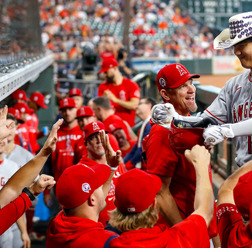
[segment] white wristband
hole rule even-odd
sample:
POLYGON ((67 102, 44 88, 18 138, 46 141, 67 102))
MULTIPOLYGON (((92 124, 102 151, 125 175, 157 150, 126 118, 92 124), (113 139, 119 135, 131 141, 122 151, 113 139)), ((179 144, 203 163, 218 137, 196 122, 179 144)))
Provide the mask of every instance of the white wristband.
POLYGON ((119 166, 115 167, 110 167, 111 171, 116 171, 118 167, 119 166))

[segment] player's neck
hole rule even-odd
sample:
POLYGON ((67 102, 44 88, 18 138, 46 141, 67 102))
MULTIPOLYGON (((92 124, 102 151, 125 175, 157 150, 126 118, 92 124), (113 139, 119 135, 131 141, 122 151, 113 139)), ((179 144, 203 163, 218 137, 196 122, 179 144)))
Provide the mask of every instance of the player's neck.
POLYGON ((8 143, 5 149, 5 153, 8 155, 13 151, 16 145, 15 146, 14 140, 12 143, 12 141, 8 143))

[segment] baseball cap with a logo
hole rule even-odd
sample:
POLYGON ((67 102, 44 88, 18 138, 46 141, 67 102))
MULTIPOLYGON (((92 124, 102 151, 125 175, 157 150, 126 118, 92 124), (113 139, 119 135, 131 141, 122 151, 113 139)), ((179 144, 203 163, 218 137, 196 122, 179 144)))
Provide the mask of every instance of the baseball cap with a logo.
POLYGON ((24 90, 19 89, 17 90, 16 91, 11 94, 13 95, 11 95, 13 99, 18 100, 30 101, 29 97, 28 99, 24 90))
POLYGON ((12 108, 8 108, 8 113, 14 116, 18 123, 23 123, 25 122, 21 119, 20 112, 18 109, 12 108))
MULTIPOLYGON (((233 191, 234 200, 238 210, 244 217, 246 217, 250 215, 250 209, 252 204, 252 200, 251 197, 249 197, 252 193, 252 171, 249 172, 243 175, 239 178, 238 182, 235 187, 233 191)), ((249 218, 252 219, 252 217, 249 218)))
POLYGON ((72 209, 79 206, 88 200, 89 196, 92 195, 95 190, 101 186, 106 182, 110 175, 111 171, 110 167, 104 164, 92 165, 90 167, 81 163, 76 164, 78 165, 74 165, 64 170, 63 174, 59 178, 56 185, 56 195, 59 202, 64 208, 68 209, 72 209))
POLYGON ((92 122, 85 126, 83 132, 84 138, 86 139, 93 134, 98 132, 102 130, 105 130, 105 127, 103 123, 98 121, 96 122, 92 122))
POLYGON ((161 187, 161 179, 157 176, 153 174, 150 174, 139 169, 132 169, 121 175, 118 179, 117 184, 115 190, 115 204, 118 210, 119 210, 123 213, 139 213, 146 209, 154 202, 156 195, 159 191, 161 187), (149 194, 145 194, 146 191, 149 194))
POLYGON ((69 93, 69 97, 76 96, 82 96, 82 94, 81 90, 77 88, 74 88, 70 90, 69 93))
POLYGON ((76 118, 87 117, 91 116, 95 116, 94 112, 91 107, 87 106, 81 106, 77 111, 76 118))
POLYGON ((109 124, 108 129, 108 130, 110 133, 114 132, 114 131, 119 129, 123 129, 121 125, 119 123, 115 122, 111 124, 109 124))
POLYGON ((59 104, 59 109, 68 108, 75 108, 76 106, 76 104, 73 98, 65 98, 61 100, 59 104))
POLYGON ((198 74, 190 74, 186 68, 181 64, 177 63, 173 63, 175 64, 170 64, 163 67, 158 73, 156 79, 156 83, 159 91, 162 89, 172 88, 176 88, 182 85, 191 78, 198 78, 201 76, 198 74))
POLYGON ((43 108, 48 108, 47 105, 46 106, 44 102, 45 98, 44 95, 39 92, 35 92, 30 96, 30 100, 34 102, 39 106, 43 108))
POLYGON ((111 58, 109 59, 107 59, 103 60, 101 68, 101 70, 97 73, 101 74, 99 73, 103 73, 107 71, 111 68, 116 67, 118 67, 118 63, 115 59, 111 58))
POLYGON ((34 111, 33 110, 29 108, 27 104, 23 102, 18 102, 20 103, 16 103, 13 107, 13 108, 18 109, 21 114, 23 113, 30 114, 34 111))

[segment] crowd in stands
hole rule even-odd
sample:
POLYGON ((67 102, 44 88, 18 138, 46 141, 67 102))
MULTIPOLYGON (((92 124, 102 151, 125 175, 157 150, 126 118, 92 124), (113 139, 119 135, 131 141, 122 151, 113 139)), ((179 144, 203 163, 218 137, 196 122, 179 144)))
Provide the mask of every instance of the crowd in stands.
MULTIPOLYGON (((55 53, 56 59, 69 60, 74 60, 79 57, 84 49, 88 47, 99 53, 104 43, 111 47, 115 53, 122 47, 123 21, 123 15, 125 8, 122 1, 114 0, 101 1, 97 0, 73 1, 69 1, 41 0, 40 14, 41 20, 43 44, 49 49, 55 53)), ((129 37, 130 41, 130 52, 132 57, 156 57, 160 58, 175 57, 180 59, 203 58, 210 58, 214 55, 223 55, 233 53, 230 49, 219 51, 213 49, 213 34, 211 29, 196 22, 193 18, 186 13, 172 0, 168 4, 164 2, 156 0, 145 1, 141 0, 131 0, 130 13, 131 18, 130 23, 129 37)))

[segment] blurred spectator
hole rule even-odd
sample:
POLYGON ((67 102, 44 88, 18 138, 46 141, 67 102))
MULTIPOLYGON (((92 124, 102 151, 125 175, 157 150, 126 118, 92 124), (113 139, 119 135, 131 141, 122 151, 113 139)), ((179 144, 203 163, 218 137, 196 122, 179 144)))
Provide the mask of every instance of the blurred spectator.
POLYGON ((118 50, 118 54, 117 58, 119 71, 120 71, 123 77, 130 78, 132 77, 133 70, 132 69, 132 65, 130 61, 128 59, 128 54, 126 49, 125 48, 121 48, 118 50))

